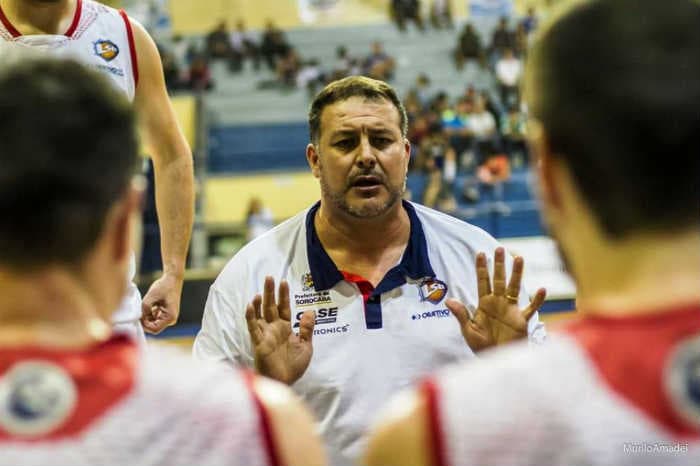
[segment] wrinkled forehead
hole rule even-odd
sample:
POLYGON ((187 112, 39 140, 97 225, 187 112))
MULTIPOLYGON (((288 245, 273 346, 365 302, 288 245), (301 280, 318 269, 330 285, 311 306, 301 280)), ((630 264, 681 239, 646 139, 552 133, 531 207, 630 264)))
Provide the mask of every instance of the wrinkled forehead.
POLYGON ((352 131, 369 130, 401 132, 400 112, 389 99, 381 98, 352 97, 334 103, 324 108, 321 117, 321 137, 325 134, 329 135, 338 131, 352 131))

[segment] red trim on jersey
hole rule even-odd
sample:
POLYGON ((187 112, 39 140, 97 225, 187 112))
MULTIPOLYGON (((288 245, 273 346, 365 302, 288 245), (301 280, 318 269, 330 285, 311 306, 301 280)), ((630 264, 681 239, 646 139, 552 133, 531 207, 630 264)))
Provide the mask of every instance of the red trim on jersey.
POLYGON ((635 315, 606 317, 601 315, 589 315, 564 325, 561 329, 574 338, 585 351, 596 367, 601 377, 613 391, 620 395, 671 434, 680 439, 699 439, 699 430, 685 422, 677 413, 667 395, 664 379, 664 374, 669 358, 677 345, 684 340, 700 333, 700 304, 696 303, 687 306, 635 315))
MULTIPOLYGON (((73 19, 68 29, 64 34, 64 35, 68 37, 72 37, 78 26, 81 17, 82 7, 82 0, 77 0, 76 9, 74 13, 73 19)), ((4 26, 7 30, 14 38, 22 36, 22 35, 11 23, 4 13, 0 6, 0 21, 4 26)))
POLYGON ((81 435, 95 422, 99 421, 106 412, 130 393, 134 385, 139 353, 139 348, 126 336, 116 336, 108 341, 82 350, 56 350, 35 347, 0 349, 0 377, 17 364, 27 361, 44 361, 60 367, 68 374, 73 381, 77 390, 77 402, 74 410, 63 423, 50 432, 36 437, 23 437, 14 435, 0 427, 0 446, 4 442, 40 442, 61 440, 81 435))
POLYGON ((118 11, 124 20, 127 33, 127 37, 130 51, 132 67, 132 72, 134 80, 135 86, 139 85, 138 84, 139 76, 138 61, 137 54, 133 32, 132 26, 128 16, 123 9, 118 11))
POLYGON ((81 16, 82 8, 82 0, 77 0, 76 10, 74 15, 73 20, 67 31, 63 34, 68 37, 72 37, 78 27, 81 16))
POLYGON ((11 23, 4 13, 4 12, 0 6, 0 21, 7 30, 14 38, 22 36, 21 35, 21 34, 11 23))
POLYGON ((430 452, 430 457, 432 466, 447 466, 447 459, 446 448, 444 442, 444 435, 440 410, 440 393, 439 388, 434 379, 429 378, 424 380, 420 387, 420 391, 425 398, 427 411, 428 442, 427 445, 430 452))
POLYGON ((259 426, 268 460, 269 466, 280 466, 282 464, 275 439, 269 414, 254 388, 254 380, 255 374, 250 371, 243 371, 244 380, 249 389, 254 404, 259 414, 259 426))
POLYGON ((369 298, 374 291, 374 287, 368 280, 361 276, 344 271, 340 271, 346 281, 356 284, 362 294, 365 304, 369 298))

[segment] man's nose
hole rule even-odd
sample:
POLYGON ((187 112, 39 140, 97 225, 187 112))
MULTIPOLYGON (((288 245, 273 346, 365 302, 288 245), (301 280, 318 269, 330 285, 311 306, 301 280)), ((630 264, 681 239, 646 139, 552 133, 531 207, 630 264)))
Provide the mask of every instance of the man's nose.
POLYGON ((358 151, 356 159, 356 164, 363 168, 370 167, 374 167, 377 162, 376 157, 374 153, 374 149, 371 144, 368 137, 364 136, 360 140, 358 151))

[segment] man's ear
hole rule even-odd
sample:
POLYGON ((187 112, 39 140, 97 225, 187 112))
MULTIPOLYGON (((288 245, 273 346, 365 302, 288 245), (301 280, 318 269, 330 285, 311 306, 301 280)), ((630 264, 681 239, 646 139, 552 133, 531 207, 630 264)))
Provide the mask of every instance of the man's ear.
POLYGON ((405 160, 405 174, 407 174, 410 161, 412 146, 409 140, 405 138, 404 140, 405 160))
POLYGON ((535 174, 536 172, 538 182, 537 187, 537 194, 544 206, 551 208, 557 209, 561 207, 561 196, 558 176, 557 175, 559 161, 552 152, 548 137, 541 124, 537 123, 533 123, 528 126, 530 147, 534 160, 535 174))
POLYGON ((306 155, 307 161, 315 178, 320 178, 320 173, 319 154, 316 147, 313 143, 309 143, 306 148, 306 155))

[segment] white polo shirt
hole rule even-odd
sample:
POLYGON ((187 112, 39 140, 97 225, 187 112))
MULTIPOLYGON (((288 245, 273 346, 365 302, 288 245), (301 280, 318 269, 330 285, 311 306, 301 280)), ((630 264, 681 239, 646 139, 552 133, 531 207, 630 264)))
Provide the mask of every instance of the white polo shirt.
MULTIPOLYGON (((316 416, 333 464, 351 464, 356 460, 364 444, 365 431, 382 405, 393 395, 439 367, 475 356, 464 340, 457 321, 445 307, 445 299, 453 296, 474 310, 478 303, 475 264, 476 254, 486 252, 491 268, 497 241, 481 229, 420 205, 404 202, 411 224, 410 238, 400 263, 388 272, 376 288, 356 277, 349 281, 336 267, 319 242, 313 221, 320 204, 315 205, 246 245, 226 266, 210 289, 201 329, 194 343, 194 356, 207 360, 234 360, 243 365, 253 366, 253 354, 245 320, 245 307, 262 288, 266 274, 289 282, 292 311, 292 326, 297 328, 301 312, 315 309, 317 318, 313 339, 314 352, 309 368, 292 387, 308 404, 316 416)), ((530 340, 539 343, 545 339, 545 330, 535 314, 530 323, 530 340)), ((528 302, 528 294, 523 289, 519 300, 524 307, 528 302)), ((506 254, 507 271, 512 268, 512 258, 506 254)))

